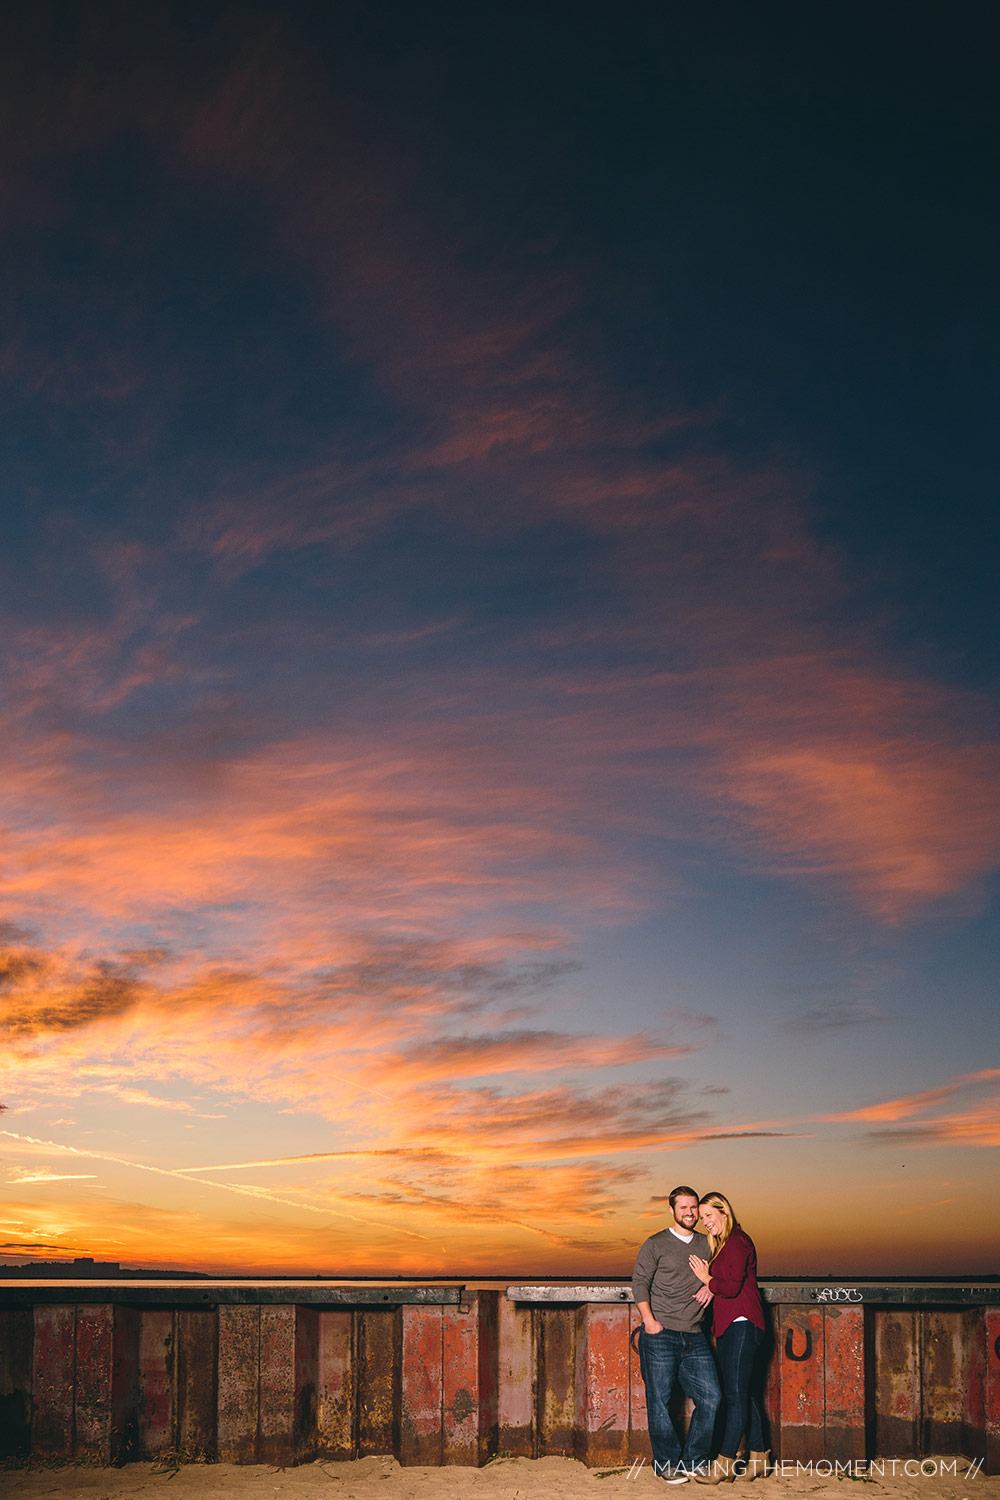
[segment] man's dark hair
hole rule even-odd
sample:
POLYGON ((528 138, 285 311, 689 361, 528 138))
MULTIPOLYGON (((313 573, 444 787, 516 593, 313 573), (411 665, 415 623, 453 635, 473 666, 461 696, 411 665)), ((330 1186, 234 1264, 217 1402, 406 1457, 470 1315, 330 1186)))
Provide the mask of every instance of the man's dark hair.
POLYGON ((698 1200, 698 1195, 692 1187, 682 1185, 674 1188, 669 1195, 668 1199, 671 1210, 674 1209, 677 1199, 681 1196, 689 1196, 698 1200))

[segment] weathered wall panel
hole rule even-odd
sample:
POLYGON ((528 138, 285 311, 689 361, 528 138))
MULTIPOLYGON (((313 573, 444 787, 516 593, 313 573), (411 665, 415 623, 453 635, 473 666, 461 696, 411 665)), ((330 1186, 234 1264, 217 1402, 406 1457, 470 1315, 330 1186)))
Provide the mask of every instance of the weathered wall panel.
POLYGON ((479 1444, 478 1463, 484 1464, 496 1454, 498 1445, 499 1419, 499 1308, 501 1293, 491 1290, 477 1293, 478 1313, 479 1410, 479 1444))
POLYGON ((30 1452, 33 1326, 32 1310, 28 1308, 0 1309, 0 1458, 26 1454, 30 1452))
POLYGON ((257 1461, 257 1444, 260 1341, 260 1307, 255 1305, 220 1306, 218 1313, 218 1394, 217 1443, 219 1460, 232 1463, 253 1463, 257 1461))
POLYGON ((617 1466, 629 1459, 629 1309, 627 1305, 603 1304, 586 1304, 577 1311, 576 1344, 576 1405, 575 1422, 576 1456, 590 1466, 617 1466))
POLYGON ((178 1455, 190 1461, 212 1459, 218 1457, 217 1424, 218 1396, 218 1315, 214 1309, 177 1309, 175 1316, 175 1370, 176 1438, 178 1455))
POLYGON ((498 1450, 519 1457, 534 1457, 536 1450, 536 1433, 535 1429, 537 1358, 535 1343, 535 1310, 530 1306, 521 1306, 501 1295, 497 1312, 498 1372, 497 1415, 498 1416, 498 1450))
POLYGON ((34 1307, 32 1452, 42 1458, 73 1458, 74 1434, 76 1327, 76 1306, 68 1304, 47 1304, 34 1307))
POLYGON ((323 1310, 318 1313, 317 1451, 320 1455, 341 1460, 355 1457, 358 1451, 357 1428, 357 1372, 355 1352, 357 1314, 340 1310, 323 1310))
POLYGON ((137 1309, 118 1305, 114 1310, 113 1351, 111 1381, 111 1461, 116 1464, 124 1464, 141 1457, 139 1407, 140 1347, 141 1313, 137 1309))
POLYGON ((834 1307, 824 1311, 824 1458, 843 1462, 864 1460, 866 1453, 865 1358, 865 1316, 862 1307, 834 1307))
POLYGON ((575 1445, 574 1433, 576 1414, 575 1379, 576 1353, 575 1345, 576 1311, 573 1307, 550 1305, 538 1309, 537 1334, 538 1373, 537 1380, 537 1451, 539 1455, 573 1456, 575 1445))
POLYGON ((986 1338, 985 1309, 965 1309, 959 1314, 962 1324, 965 1392, 966 1396, 962 1418, 962 1431, 958 1452, 983 1462, 986 1458, 985 1401, 987 1345, 986 1338))
POLYGON ((961 1312, 930 1310, 921 1314, 923 1326, 921 1333, 922 1354, 921 1405, 923 1425, 921 1448, 923 1453, 958 1454, 962 1449, 967 1387, 968 1363, 964 1346, 964 1327, 961 1312))
POLYGON ((984 1443, 986 1472, 992 1474, 1000 1473, 1000 1307, 984 1308, 985 1350, 984 1373, 984 1443))
POLYGON ((893 1310, 875 1310, 875 1373, 874 1377, 875 1401, 873 1432, 875 1455, 881 1457, 903 1457, 921 1454, 921 1388, 920 1315, 917 1311, 893 1310))
POLYGON ((257 1461, 281 1467, 295 1462, 294 1428, 296 1409, 296 1308, 293 1304, 260 1307, 260 1338, 258 1400, 257 1461))
POLYGON ((112 1455, 112 1379, 115 1308, 110 1304, 78 1305, 76 1319, 76 1360, 74 1416, 74 1457, 105 1465, 110 1464, 112 1455))
POLYGON ((175 1313, 169 1310, 149 1309, 139 1314, 137 1389, 137 1457, 151 1460, 172 1452, 176 1449, 175 1362, 175 1313))
POLYGON ((294 1365, 294 1401, 293 1446, 296 1462, 310 1461, 317 1456, 318 1446, 319 1327, 320 1312, 314 1307, 296 1306, 294 1365))
POLYGON ((443 1463, 444 1403, 443 1388, 443 1335, 441 1307, 404 1306, 401 1310, 401 1357, 399 1462, 404 1465, 436 1465, 443 1463))
POLYGON ((398 1406, 399 1358, 401 1350, 401 1320, 394 1310, 358 1312, 357 1354, 358 1372, 358 1450, 360 1454, 394 1454, 398 1448, 398 1406))
POLYGON ((442 1463, 473 1466, 480 1462, 480 1298, 474 1293, 462 1307, 447 1307, 442 1309, 443 1408, 442 1463))
POLYGON ((824 1315, 821 1309, 798 1306, 781 1308, 779 1358, 781 1362, 779 1415, 782 1433, 782 1458, 793 1461, 819 1460, 825 1457, 825 1358, 824 1315))

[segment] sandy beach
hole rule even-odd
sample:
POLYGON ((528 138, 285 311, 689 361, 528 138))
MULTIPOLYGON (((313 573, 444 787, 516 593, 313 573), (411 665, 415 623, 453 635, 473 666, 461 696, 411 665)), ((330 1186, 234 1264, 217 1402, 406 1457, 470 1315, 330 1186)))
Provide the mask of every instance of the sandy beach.
MULTIPOLYGON (((307 1500, 324 1495, 340 1500, 415 1500, 432 1495, 457 1500, 569 1500, 586 1496, 620 1500, 630 1496, 675 1493, 675 1487, 664 1487, 647 1464, 630 1471, 590 1469, 570 1458, 497 1459, 481 1469, 458 1467, 401 1467, 392 1457, 369 1457, 351 1462, 320 1461, 285 1470, 268 1466, 133 1464, 124 1468, 48 1467, 9 1471, 2 1476, 3 1500, 147 1500, 290 1500, 307 1500)), ((766 1479, 758 1497, 779 1490, 788 1496, 842 1499, 861 1485, 866 1497, 892 1496, 904 1500, 1000 1500, 1000 1477, 969 1472, 968 1460, 899 1460, 893 1475, 886 1459, 886 1474, 831 1474, 822 1471, 791 1473, 791 1467, 766 1479)), ((740 1481, 722 1494, 748 1494, 748 1483, 740 1481)), ((678 1486, 691 1494, 709 1492, 699 1486, 678 1486)))

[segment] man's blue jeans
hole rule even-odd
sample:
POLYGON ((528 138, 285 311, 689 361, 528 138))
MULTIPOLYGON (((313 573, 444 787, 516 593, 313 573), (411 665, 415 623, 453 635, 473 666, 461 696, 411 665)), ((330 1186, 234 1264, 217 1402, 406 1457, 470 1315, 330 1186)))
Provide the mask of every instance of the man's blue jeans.
POLYGON ((644 1382, 650 1439, 656 1472, 664 1476, 677 1468, 692 1470, 709 1458, 715 1419, 721 1400, 721 1391, 712 1353, 704 1334, 666 1330, 650 1335, 643 1327, 639 1334, 638 1344, 642 1377, 644 1382), (695 1404, 686 1440, 682 1445, 668 1409, 671 1395, 677 1382, 695 1404))

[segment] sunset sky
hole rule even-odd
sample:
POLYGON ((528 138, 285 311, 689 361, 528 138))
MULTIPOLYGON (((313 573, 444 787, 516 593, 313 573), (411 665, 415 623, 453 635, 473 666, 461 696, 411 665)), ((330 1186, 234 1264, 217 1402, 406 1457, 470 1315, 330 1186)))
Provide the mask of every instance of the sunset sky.
POLYGON ((625 1274, 677 1183, 727 1192, 770 1274, 984 1273, 998 1268, 1000 773, 996 462, 996 9, 986 5, 410 6, 352 3, 20 6, 4 18, 0 68, 0 654, 0 1260, 74 1257, 231 1272, 625 1274))

